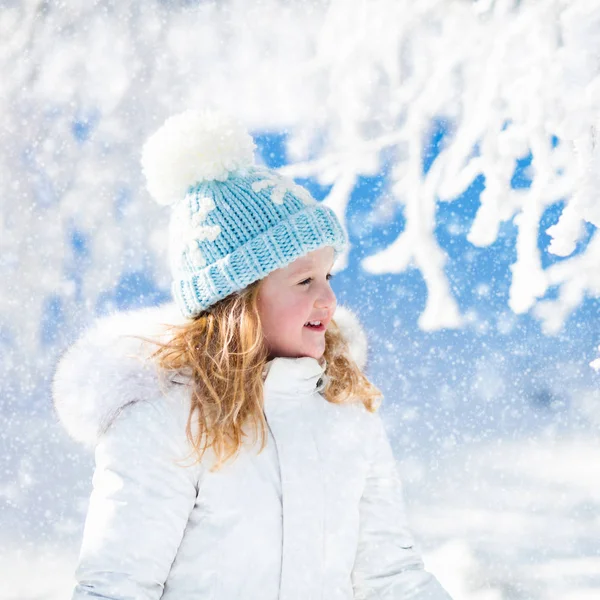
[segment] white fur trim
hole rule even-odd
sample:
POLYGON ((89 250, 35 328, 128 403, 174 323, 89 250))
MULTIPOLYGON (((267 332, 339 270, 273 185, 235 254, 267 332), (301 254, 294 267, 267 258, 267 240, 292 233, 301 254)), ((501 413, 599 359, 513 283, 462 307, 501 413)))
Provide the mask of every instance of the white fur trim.
POLYGON ((142 150, 142 168, 146 178, 148 191, 160 204, 169 205, 184 197, 189 187, 202 181, 215 180, 225 181, 230 172, 253 165, 254 141, 247 131, 234 119, 228 115, 214 110, 206 109, 201 111, 190 110, 169 117, 157 131, 149 137, 142 150))
MULTIPOLYGON (((156 349, 156 345, 126 336, 136 335, 165 341, 166 331, 164 325, 184 324, 187 319, 182 316, 176 304, 172 302, 160 306, 113 314, 99 319, 61 357, 53 379, 52 388, 54 408, 60 422, 72 438, 90 448, 95 446, 98 438, 126 405, 142 400, 156 397, 160 392, 161 386, 169 384, 169 380, 148 357, 150 350, 156 349)), ((338 305, 333 317, 349 343, 350 353, 361 370, 366 362, 367 338, 357 318, 348 308, 338 305)))
POLYGON ((359 321, 357 315, 346 306, 338 304, 333 316, 334 321, 336 322, 348 344, 351 356, 361 370, 364 370, 367 360, 368 341, 366 333, 359 321))
POLYGON ((131 403, 156 396, 159 391, 159 372, 150 361, 144 360, 149 344, 125 335, 136 335, 161 337, 160 323, 176 324, 184 321, 179 310, 174 303, 156 307, 114 314, 100 319, 88 330, 61 357, 53 378, 52 389, 54 407, 60 421, 72 438, 93 448, 97 439, 123 407, 131 403))

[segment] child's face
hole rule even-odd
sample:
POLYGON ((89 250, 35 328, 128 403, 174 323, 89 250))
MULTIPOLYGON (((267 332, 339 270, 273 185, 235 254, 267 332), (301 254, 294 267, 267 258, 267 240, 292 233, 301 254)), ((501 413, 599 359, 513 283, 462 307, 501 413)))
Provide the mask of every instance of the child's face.
POLYGON ((277 356, 294 357, 309 356, 319 359, 325 350, 325 327, 320 331, 305 325, 308 321, 320 321, 327 326, 336 308, 336 298, 329 282, 329 275, 334 262, 334 247, 327 246, 308 253, 286 266, 270 273, 263 279, 258 297, 258 307, 264 333, 269 351, 269 359, 277 356))

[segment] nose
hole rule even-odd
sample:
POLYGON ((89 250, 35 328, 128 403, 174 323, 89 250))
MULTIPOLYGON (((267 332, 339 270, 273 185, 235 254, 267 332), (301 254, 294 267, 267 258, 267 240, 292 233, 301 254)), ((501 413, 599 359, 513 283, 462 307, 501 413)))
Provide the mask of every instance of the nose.
POLYGON ((331 314, 335 308, 337 300, 334 292, 330 285, 326 284, 323 288, 317 299, 315 303, 315 307, 320 309, 327 308, 331 314))

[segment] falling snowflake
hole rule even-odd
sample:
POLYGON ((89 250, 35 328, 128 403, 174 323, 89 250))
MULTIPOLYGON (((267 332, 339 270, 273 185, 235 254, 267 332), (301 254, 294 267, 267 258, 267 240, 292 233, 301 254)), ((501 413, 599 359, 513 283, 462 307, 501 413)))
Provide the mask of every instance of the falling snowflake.
POLYGON ((267 188, 273 188, 271 194, 271 199, 274 203, 279 205, 283 203, 285 194, 288 192, 301 199, 306 204, 315 204, 316 201, 307 190, 290 179, 280 176, 268 174, 265 178, 252 183, 252 190, 257 193, 267 188))

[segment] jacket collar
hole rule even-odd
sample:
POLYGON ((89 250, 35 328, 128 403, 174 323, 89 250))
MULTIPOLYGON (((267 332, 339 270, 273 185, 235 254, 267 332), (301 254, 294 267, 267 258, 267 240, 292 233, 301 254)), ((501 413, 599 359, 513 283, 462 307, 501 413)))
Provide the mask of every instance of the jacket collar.
POLYGON ((326 364, 325 359, 318 360, 311 357, 276 357, 267 363, 263 372, 264 379, 264 393, 266 398, 272 394, 297 397, 319 391, 323 387, 326 364))
MULTIPOLYGON (((54 409, 59 421, 73 439, 93 449, 99 437, 125 405, 157 395, 164 386, 174 385, 165 372, 160 370, 147 357, 156 346, 130 336, 139 336, 166 340, 165 324, 183 324, 186 320, 173 302, 158 306, 117 313, 96 319, 90 328, 60 357, 52 382, 52 393, 54 409)), ((317 389, 324 370, 320 362, 311 357, 291 358, 278 357, 268 362, 265 371, 265 386, 271 392, 291 398, 317 389)), ((350 309, 338 304, 334 317, 348 343, 351 356, 361 369, 366 365, 367 336, 356 316, 350 309)))

